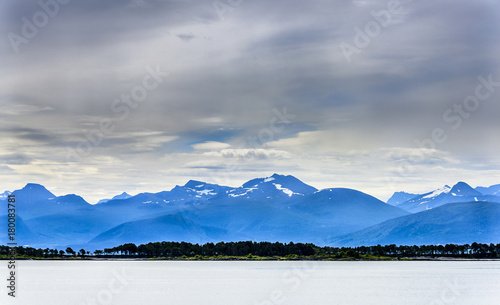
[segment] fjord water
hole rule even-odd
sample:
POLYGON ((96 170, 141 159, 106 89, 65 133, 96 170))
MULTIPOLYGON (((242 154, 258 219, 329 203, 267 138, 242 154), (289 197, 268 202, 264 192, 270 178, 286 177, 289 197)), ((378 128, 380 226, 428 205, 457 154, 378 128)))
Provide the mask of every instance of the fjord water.
POLYGON ((6 288, 2 287, 1 304, 73 304, 77 305, 90 304, 165 304, 188 305, 261 304, 265 305, 282 304, 334 304, 338 305, 351 304, 417 305, 430 304, 497 304, 500 297, 500 261, 344 261, 319 262, 303 261, 270 261, 264 262, 244 261, 73 261, 18 261, 18 271, 17 296, 15 300, 7 296, 6 288))

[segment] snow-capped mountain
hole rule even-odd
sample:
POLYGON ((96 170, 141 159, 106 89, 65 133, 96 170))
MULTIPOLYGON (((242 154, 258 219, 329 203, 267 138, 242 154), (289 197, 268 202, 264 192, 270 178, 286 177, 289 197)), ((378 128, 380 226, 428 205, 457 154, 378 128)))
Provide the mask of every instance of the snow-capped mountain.
POLYGON ((266 178, 259 178, 251 180, 242 185, 241 187, 233 189, 228 192, 228 196, 234 198, 241 197, 249 199, 287 199, 298 196, 302 197, 308 194, 311 194, 319 190, 304 183, 298 179, 292 176, 286 176, 275 174, 266 178))
POLYGON ((184 201, 191 200, 196 203, 217 197, 218 196, 222 196, 231 190, 232 188, 230 187, 207 183, 195 180, 190 180, 183 186, 177 186, 171 190, 168 195, 171 201, 181 200, 184 201))
MULTIPOLYGON (((13 192, 19 205, 18 216, 20 220, 19 233, 33 247, 62 247, 76 245, 80 247, 107 247, 129 242, 142 243, 153 241, 185 241, 202 243, 207 242, 249 240, 261 241, 308 242, 325 245, 339 236, 352 233, 389 220, 396 220, 419 211, 425 211, 417 218, 425 224, 434 221, 422 219, 430 217, 438 222, 432 229, 435 234, 441 233, 442 241, 457 234, 440 229, 455 220, 454 208, 439 209, 442 204, 456 205, 464 216, 471 224, 478 225, 484 222, 489 215, 482 215, 478 212, 490 209, 484 202, 500 202, 500 196, 495 196, 497 186, 474 189, 462 181, 452 187, 446 186, 427 193, 418 195, 402 192, 394 194, 387 204, 367 194, 351 189, 335 188, 318 190, 294 177, 275 174, 269 177, 253 179, 238 187, 230 187, 193 180, 181 186, 176 186, 170 190, 157 193, 143 193, 131 196, 124 192, 101 204, 91 205, 80 196, 74 195, 57 196, 39 184, 28 184, 23 188, 13 192), (426 213, 430 208, 433 213, 426 213)), ((418 229, 410 224, 394 229, 398 236, 411 236, 418 229)), ((384 234, 379 230, 369 236, 378 238, 384 234)), ((487 228, 480 232, 489 237, 487 228)), ((407 222, 396 221, 391 224, 402 224, 407 222)))
POLYGON ((444 201, 444 197, 451 191, 451 186, 446 185, 433 191, 415 196, 405 201, 399 203, 394 205, 405 210, 409 212, 414 213, 430 209, 439 206, 444 201))
POLYGON ((332 239, 332 244, 336 246, 368 246, 380 244, 384 245, 393 244, 401 245, 456 244, 470 244, 474 242, 483 243, 500 243, 500 204, 488 202, 472 202, 461 202, 451 203, 425 211, 389 220, 354 233, 332 239))
POLYGON ((474 189, 465 182, 460 182, 452 187, 446 185, 443 187, 435 190, 431 192, 416 196, 408 200, 394 206, 396 206, 412 213, 420 212, 441 206, 448 203, 475 201, 481 201, 500 202, 500 197, 492 196, 486 196, 474 189))
POLYGON ((478 197, 483 196, 483 194, 475 190, 465 182, 459 182, 448 192, 453 196, 474 197, 478 197))
POLYGON ((155 193, 142 193, 126 199, 114 199, 105 202, 102 206, 109 206, 113 205, 142 207, 145 205, 163 207, 177 205, 196 205, 210 201, 240 198, 253 200, 282 199, 287 199, 304 196, 316 192, 317 189, 304 183, 295 177, 275 174, 269 177, 253 179, 245 183, 240 187, 235 188, 193 180, 188 181, 185 185, 181 186, 177 185, 172 190, 155 193))
POLYGON ((0 201, 3 200, 7 199, 8 195, 12 194, 11 193, 10 191, 5 191, 4 193, 0 194, 0 201))
POLYGON ((281 182, 278 175, 276 180, 265 178, 253 180, 247 185, 259 190, 267 188, 279 196, 280 200, 258 199, 260 193, 237 197, 222 197, 218 200, 212 200, 207 204, 196 207, 189 206, 185 209, 153 217, 143 220, 124 223, 100 234, 92 242, 101 245, 118 244, 132 241, 136 243, 148 242, 148 238, 163 240, 189 241, 194 243, 205 242, 214 242, 222 240, 243 240, 293 242, 311 242, 324 246, 329 238, 368 227, 386 220, 410 214, 400 209, 389 205, 373 197, 358 191, 347 189, 328 189, 311 193, 291 196, 275 187, 272 182, 281 182))
POLYGON ((105 208, 120 206, 125 207, 133 207, 142 209, 149 208, 162 208, 175 206, 196 205, 218 197, 223 196, 232 189, 231 187, 221 186, 194 180, 190 180, 183 186, 178 185, 169 191, 164 191, 157 193, 143 193, 124 199, 112 199, 98 206, 105 208))

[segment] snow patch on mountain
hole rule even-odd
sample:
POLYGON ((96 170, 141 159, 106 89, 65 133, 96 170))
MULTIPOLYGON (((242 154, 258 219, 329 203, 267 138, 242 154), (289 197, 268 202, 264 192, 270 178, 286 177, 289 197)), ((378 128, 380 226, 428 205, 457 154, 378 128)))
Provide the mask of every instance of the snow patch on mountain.
POLYGON ((217 195, 217 193, 213 192, 215 190, 211 189, 204 189, 206 190, 198 191, 197 192, 200 196, 213 195, 217 195))
MULTIPOLYGON (((245 188, 243 193, 237 194, 229 194, 229 197, 241 197, 247 195, 247 194, 252 192, 258 188, 245 188)), ((231 190, 230 193, 232 193, 236 191, 238 191, 238 189, 233 189, 235 190, 231 190)))
POLYGON ((436 197, 442 194, 446 194, 450 192, 451 188, 450 186, 446 185, 445 186, 432 192, 427 195, 422 197, 423 199, 427 199, 436 197))
POLYGON ((282 185, 273 183, 273 184, 276 188, 277 189, 288 195, 290 197, 292 197, 294 195, 300 195, 299 193, 295 193, 289 189, 287 188, 282 187, 282 185))
POLYGON ((4 193, 0 194, 0 200, 4 200, 12 193, 9 191, 5 191, 4 193))

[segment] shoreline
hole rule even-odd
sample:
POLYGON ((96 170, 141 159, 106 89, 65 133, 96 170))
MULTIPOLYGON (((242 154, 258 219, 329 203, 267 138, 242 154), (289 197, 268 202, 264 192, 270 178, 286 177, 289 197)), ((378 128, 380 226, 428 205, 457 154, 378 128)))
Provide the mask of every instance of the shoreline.
MULTIPOLYGON (((196 261, 199 262, 204 261, 208 262, 223 261, 298 261, 333 261, 337 262, 344 261, 350 261, 354 262, 359 261, 372 261, 376 262, 383 261, 461 261, 500 261, 500 258, 476 258, 442 257, 410 257, 388 258, 321 258, 317 257, 307 258, 309 257, 291 259, 283 258, 255 258, 239 257, 217 258, 147 258, 128 258, 112 257, 108 258, 100 257, 84 257, 80 258, 16 258, 16 261, 95 261, 172 261, 181 261, 192 262, 196 261)), ((11 258, 0 258, 0 261, 7 261, 11 258)))

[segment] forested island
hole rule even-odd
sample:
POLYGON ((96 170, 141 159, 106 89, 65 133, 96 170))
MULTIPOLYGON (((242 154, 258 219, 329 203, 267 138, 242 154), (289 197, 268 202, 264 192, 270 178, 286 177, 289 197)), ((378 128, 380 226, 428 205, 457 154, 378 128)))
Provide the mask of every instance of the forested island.
POLYGON ((115 247, 91 252, 84 249, 76 251, 69 247, 64 250, 52 249, 38 249, 30 247, 16 247, 0 246, 0 259, 60 259, 145 259, 168 260, 386 260, 409 259, 444 259, 448 258, 467 259, 500 259, 500 244, 485 244, 477 243, 458 245, 457 244, 408 246, 386 245, 351 247, 320 247, 310 243, 280 243, 244 241, 246 242, 231 242, 207 243, 202 245, 183 242, 151 242, 146 244, 136 245, 132 243, 123 244, 115 247))

